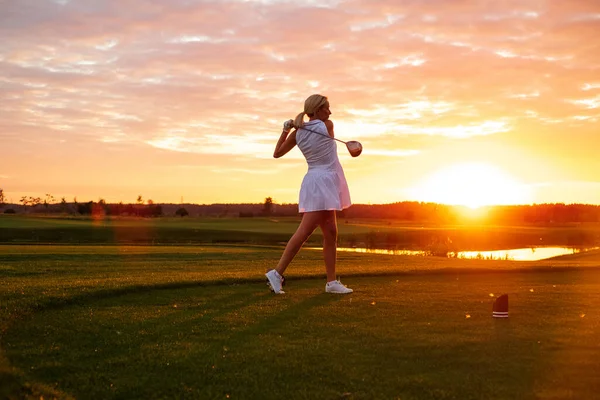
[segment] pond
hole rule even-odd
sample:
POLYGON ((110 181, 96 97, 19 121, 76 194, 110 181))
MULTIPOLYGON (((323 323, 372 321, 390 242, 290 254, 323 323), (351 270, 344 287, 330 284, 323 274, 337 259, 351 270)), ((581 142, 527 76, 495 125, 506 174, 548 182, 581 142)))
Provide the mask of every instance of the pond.
MULTIPOLYGON (((457 258, 474 259, 506 260, 523 261, 536 261, 558 256, 583 252, 597 249, 600 247, 586 248, 560 247, 531 247, 529 248, 523 248, 499 250, 487 251, 462 251, 457 253, 457 258)), ((347 248, 339 247, 337 251, 378 254, 399 255, 424 256, 428 255, 427 251, 419 250, 407 250, 403 249, 397 250, 378 249, 356 248, 347 248)), ((321 250, 323 248, 312 248, 321 250)))

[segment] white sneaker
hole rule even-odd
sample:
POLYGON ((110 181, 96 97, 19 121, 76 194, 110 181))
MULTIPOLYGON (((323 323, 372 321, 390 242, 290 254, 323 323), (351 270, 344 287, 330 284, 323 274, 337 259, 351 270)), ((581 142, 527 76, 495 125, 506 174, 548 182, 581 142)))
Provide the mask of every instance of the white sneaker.
POLYGON ((336 280, 334 281, 328 282, 325 289, 327 293, 346 294, 352 293, 353 291, 352 289, 348 288, 339 281, 340 280, 336 280))
POLYGON ((264 275, 268 278, 268 283, 267 283, 271 290, 272 291, 277 294, 284 294, 285 292, 281 290, 283 282, 283 278, 275 269, 269 271, 264 275))

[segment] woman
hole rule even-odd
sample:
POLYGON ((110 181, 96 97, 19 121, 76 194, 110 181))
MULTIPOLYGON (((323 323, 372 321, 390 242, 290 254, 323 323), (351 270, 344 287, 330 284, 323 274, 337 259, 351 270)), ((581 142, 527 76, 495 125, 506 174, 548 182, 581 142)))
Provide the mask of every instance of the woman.
POLYGON ((348 288, 336 279, 337 221, 335 212, 351 206, 350 195, 344 173, 338 158, 336 142, 328 137, 334 138, 333 123, 328 119, 331 114, 328 98, 315 94, 306 99, 303 112, 299 114, 294 121, 290 120, 284 123, 284 128, 275 148, 274 157, 279 158, 286 154, 297 145, 307 160, 308 169, 301 186, 299 198, 299 211, 302 215, 301 223, 287 245, 276 268, 267 272, 266 276, 273 293, 282 294, 283 275, 286 269, 305 242, 317 227, 321 228, 323 235, 323 250, 327 276, 326 293, 350 294, 353 290, 348 288), (304 122, 304 115, 309 116, 309 122, 304 122), (296 129, 290 133, 292 127, 296 129))

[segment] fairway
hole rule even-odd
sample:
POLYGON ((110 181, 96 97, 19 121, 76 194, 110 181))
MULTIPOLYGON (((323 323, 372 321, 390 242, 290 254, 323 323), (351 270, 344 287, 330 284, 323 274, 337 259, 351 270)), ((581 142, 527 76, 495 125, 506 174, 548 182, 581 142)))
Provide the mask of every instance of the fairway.
MULTIPOLYGON (((83 217, 18 215, 14 216, 0 214, 0 244, 47 244, 134 245, 182 245, 227 244, 280 246, 286 242, 295 231, 300 221, 299 217, 221 218, 154 218, 148 219, 120 217, 97 219, 83 217)), ((573 224, 541 226, 533 224, 516 226, 508 225, 480 225, 474 224, 442 225, 434 223, 414 223, 403 221, 379 219, 351 219, 339 218, 339 229, 338 246, 343 247, 362 247, 386 249, 415 249, 428 250, 445 243, 451 243, 448 251, 487 250, 547 246, 593 247, 600 243, 600 224, 573 224)), ((322 242, 322 233, 318 228, 306 243, 312 246, 319 246, 322 242)))
POLYGON ((280 256, 280 248, 221 246, 190 247, 156 246, 3 246, 0 261, 2 311, 0 375, 4 395, 14 398, 108 398, 371 399, 437 399, 592 398, 600 389, 596 374, 599 365, 600 283, 597 257, 529 263, 344 253, 339 256, 341 280, 356 290, 351 296, 325 295, 321 252, 303 250, 290 268, 285 296, 269 294, 262 275, 280 256), (490 317, 494 296, 508 292, 510 299, 510 319, 500 321, 490 317))

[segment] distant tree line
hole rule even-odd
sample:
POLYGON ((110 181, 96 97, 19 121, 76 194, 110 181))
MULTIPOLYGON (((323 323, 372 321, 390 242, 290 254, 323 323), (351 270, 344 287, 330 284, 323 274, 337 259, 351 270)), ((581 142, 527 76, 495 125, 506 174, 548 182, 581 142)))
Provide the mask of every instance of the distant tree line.
MULTIPOLYGON (((461 206, 451 206, 442 204, 406 201, 387 204, 356 204, 338 214, 338 218, 363 218, 386 219, 418 223, 423 222, 445 224, 482 223, 497 224, 551 224, 574 223, 600 223, 600 205, 555 203, 547 204, 500 206, 489 206, 473 211, 461 206), (478 217, 469 217, 471 213, 476 213, 478 217)), ((9 213, 31 213, 64 214, 90 216, 125 216, 148 217, 173 216, 186 217, 239 217, 243 218, 262 217, 279 217, 298 216, 298 205, 293 203, 277 204, 272 197, 266 197, 263 203, 209 204, 156 204, 151 200, 144 201, 140 194, 134 203, 127 204, 119 203, 107 203, 103 198, 96 201, 78 202, 76 198, 70 203, 63 196, 58 203, 53 195, 47 194, 43 197, 22 197, 19 204, 7 204, 3 190, 0 188, 0 212, 9 213)))
POLYGON ((565 204, 561 203, 526 205, 496 206, 488 206, 475 210, 462 206, 452 206, 433 203, 411 202, 399 202, 390 204, 378 205, 354 205, 344 212, 344 216, 348 218, 370 218, 393 219, 418 222, 422 221, 447 224, 484 221, 488 223, 516 223, 549 224, 572 223, 600 222, 600 206, 585 204, 565 204))
POLYGON ((103 201, 97 202, 90 201, 86 203, 78 203, 76 208, 78 214, 82 215, 101 216, 125 216, 148 217, 159 217, 163 215, 161 205, 151 204, 125 204, 121 203, 115 204, 108 204, 103 201))
POLYGON ((6 214, 27 213, 62 214, 89 216, 97 217, 102 216, 125 216, 148 217, 156 217, 163 216, 162 206, 153 202, 152 200, 147 200, 145 205, 142 196, 138 196, 135 204, 112 203, 108 203, 102 198, 96 202, 92 201, 80 202, 75 197, 72 202, 67 202, 66 198, 62 197, 60 202, 56 202, 54 196, 50 194, 46 194, 44 198, 29 196, 23 196, 20 200, 21 205, 5 203, 5 197, 2 189, 0 189, 0 210, 6 214))

